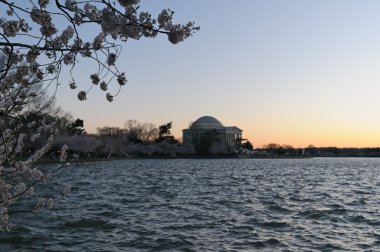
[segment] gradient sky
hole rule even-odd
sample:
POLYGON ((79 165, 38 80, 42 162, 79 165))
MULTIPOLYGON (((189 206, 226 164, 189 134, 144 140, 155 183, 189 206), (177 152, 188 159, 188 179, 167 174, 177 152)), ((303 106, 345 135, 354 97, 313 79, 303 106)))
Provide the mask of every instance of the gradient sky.
MULTIPOLYGON (((95 132, 98 126, 123 126, 126 120, 134 119, 159 125, 173 120, 175 136, 180 137, 182 129, 188 127, 189 123, 204 115, 214 116, 227 126, 235 125, 243 129, 243 136, 252 141, 256 148, 271 142, 299 147, 311 144, 318 146, 361 147, 380 146, 380 117, 378 113, 380 106, 380 0, 321 0, 317 1, 295 0, 193 0, 189 1, 167 0, 142 0, 141 9, 157 14, 166 7, 175 10, 175 21, 181 22, 194 21, 202 28, 195 36, 178 45, 171 45, 165 37, 128 42, 124 45, 122 57, 119 61, 119 68, 125 71, 129 81, 112 103, 106 101, 105 94, 98 89, 91 92, 86 102, 77 101, 76 92, 69 90, 68 85, 61 85, 58 94, 58 104, 64 109, 83 119, 88 132, 95 132)), ((86 72, 87 65, 78 65, 84 73, 78 77, 78 84, 87 88, 90 81, 86 72)))

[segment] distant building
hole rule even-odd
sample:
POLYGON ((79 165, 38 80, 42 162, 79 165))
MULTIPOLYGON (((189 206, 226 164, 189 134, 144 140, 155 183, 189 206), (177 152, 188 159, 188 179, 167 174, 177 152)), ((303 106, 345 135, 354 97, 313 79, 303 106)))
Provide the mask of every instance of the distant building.
POLYGON ((215 118, 210 116, 205 116, 198 118, 195 122, 191 124, 189 128, 183 130, 183 144, 191 145, 195 146, 200 143, 202 137, 208 136, 212 135, 213 137, 217 138, 220 145, 223 145, 229 148, 235 148, 238 141, 236 140, 242 138, 242 130, 235 126, 231 126, 229 127, 223 126, 221 122, 215 118))

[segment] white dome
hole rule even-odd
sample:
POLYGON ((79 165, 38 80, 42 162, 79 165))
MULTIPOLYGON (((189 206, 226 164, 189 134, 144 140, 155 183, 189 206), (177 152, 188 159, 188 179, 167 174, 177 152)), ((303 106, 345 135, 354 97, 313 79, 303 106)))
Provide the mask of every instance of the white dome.
POLYGON ((223 127, 222 123, 218 120, 215 118, 211 116, 203 116, 199 118, 190 126, 193 128, 216 128, 223 127))

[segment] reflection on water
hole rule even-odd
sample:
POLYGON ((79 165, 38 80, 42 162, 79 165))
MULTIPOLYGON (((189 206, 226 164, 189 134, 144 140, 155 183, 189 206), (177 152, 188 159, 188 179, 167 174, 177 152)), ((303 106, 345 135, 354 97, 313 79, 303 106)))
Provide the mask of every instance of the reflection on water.
POLYGON ((24 211, 29 202, 24 201, 13 207, 12 219, 18 225, 11 233, 0 233, 0 251, 248 251, 332 251, 341 250, 354 251, 377 250, 380 246, 380 197, 379 191, 380 159, 346 159, 253 160, 127 160, 104 163, 75 165, 54 177, 39 190, 46 195, 62 191, 64 185, 71 185, 72 191, 69 197, 58 196, 53 210, 42 210, 38 212, 24 211))

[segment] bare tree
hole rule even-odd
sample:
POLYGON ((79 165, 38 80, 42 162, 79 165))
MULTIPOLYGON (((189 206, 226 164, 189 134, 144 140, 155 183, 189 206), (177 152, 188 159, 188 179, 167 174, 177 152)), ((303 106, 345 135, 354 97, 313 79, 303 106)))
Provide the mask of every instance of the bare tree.
POLYGON ((153 124, 151 123, 141 123, 136 120, 128 120, 125 124, 125 128, 126 134, 131 141, 136 143, 139 142, 150 143, 154 141, 158 138, 159 132, 158 128, 153 124))
POLYGON ((126 134, 126 130, 119 127, 115 127, 106 126, 102 127, 98 127, 97 130, 97 134, 100 136, 107 136, 118 137, 122 136, 126 134))

